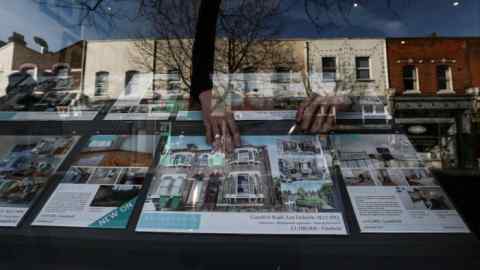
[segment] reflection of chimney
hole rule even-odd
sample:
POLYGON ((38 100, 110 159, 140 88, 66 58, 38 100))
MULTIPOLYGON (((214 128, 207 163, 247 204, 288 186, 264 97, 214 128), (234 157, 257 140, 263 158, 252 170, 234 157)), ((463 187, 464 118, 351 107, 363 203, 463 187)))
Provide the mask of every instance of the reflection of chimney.
POLYGON ((26 46, 27 43, 26 43, 23 35, 16 32, 13 32, 11 36, 8 39, 9 42, 19 43, 18 44, 26 46))

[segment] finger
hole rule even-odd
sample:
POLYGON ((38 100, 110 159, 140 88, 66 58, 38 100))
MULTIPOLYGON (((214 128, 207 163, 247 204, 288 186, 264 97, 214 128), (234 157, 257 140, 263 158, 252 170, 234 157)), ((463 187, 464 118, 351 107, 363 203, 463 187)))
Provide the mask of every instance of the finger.
POLYGON ((224 152, 230 152, 230 148, 231 146, 229 145, 231 140, 230 139, 229 133, 228 131, 227 124, 224 118, 223 117, 220 123, 221 124, 222 136, 222 143, 224 152))
POLYGON ((308 131, 314 122, 315 118, 317 115, 322 106, 319 102, 320 101, 316 101, 311 104, 307 108, 305 111, 303 119, 301 121, 301 129, 304 131, 308 131))
POLYGON ((241 143, 239 130, 233 118, 232 117, 228 117, 227 120, 228 127, 231 135, 233 139, 233 142, 235 147, 239 147, 241 143))
POLYGON ((325 123, 322 128, 321 132, 324 133, 326 133, 330 131, 334 128, 335 124, 335 117, 330 115, 328 116, 327 117, 325 123))
POLYGON ((319 110, 316 115, 313 121, 314 121, 311 125, 310 132, 313 133, 319 133, 322 129, 323 125, 325 124, 326 118, 327 117, 326 112, 328 112, 329 108, 328 106, 324 107, 326 106, 321 105, 319 110))
POLYGON ((209 123, 205 122, 204 124, 206 133, 206 139, 208 144, 212 144, 213 142, 213 137, 211 125, 209 123))
POLYGON ((296 114, 296 122, 300 122, 302 119, 304 115, 305 110, 311 102, 312 99, 311 98, 307 98, 303 100, 299 106, 299 107, 296 114))
POLYGON ((218 118, 215 121, 214 126, 216 127, 217 131, 215 138, 216 151, 225 152, 224 138, 225 132, 224 134, 224 129, 222 126, 222 119, 218 118))
POLYGON ((337 106, 333 106, 329 109, 331 109, 328 114, 327 116, 326 127, 325 126, 326 131, 324 132, 328 132, 330 131, 335 127, 336 123, 336 115, 338 110, 337 106))
POLYGON ((220 137, 221 137, 221 131, 220 127, 217 122, 218 122, 217 119, 212 118, 211 124, 213 133, 213 139, 216 140, 220 137))
POLYGON ((232 153, 234 148, 233 146, 232 137, 228 134, 226 134, 223 139, 225 151, 228 153, 232 153))
POLYGON ((314 121, 309 131, 311 132, 309 133, 319 133, 321 131, 326 119, 325 120, 325 116, 321 115, 319 115, 314 121))

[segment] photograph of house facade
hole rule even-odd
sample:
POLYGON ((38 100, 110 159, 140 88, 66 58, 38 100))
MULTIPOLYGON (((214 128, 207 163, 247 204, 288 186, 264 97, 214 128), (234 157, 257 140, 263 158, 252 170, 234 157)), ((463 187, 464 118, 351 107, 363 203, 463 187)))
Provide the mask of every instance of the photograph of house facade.
POLYGON ((4 142, 0 147, 0 216, 3 221, 0 226, 17 226, 20 221, 31 205, 33 201, 37 198, 49 181, 52 178, 79 138, 72 136, 1 136, 2 142, 4 142))
POLYGON ((211 147, 205 144, 205 138, 201 136, 174 136, 161 159, 145 203, 144 211, 175 211, 256 212, 316 212, 328 209, 338 209, 339 207, 335 202, 335 189, 319 142, 315 136, 247 136, 242 146, 234 149, 232 153, 226 155, 212 151, 211 147))
POLYGON ((338 134, 329 137, 330 142, 335 150, 335 158, 338 160, 341 171, 347 186, 412 186, 438 186, 429 169, 425 168, 425 163, 423 162, 413 146, 405 135, 389 134, 370 134, 354 135, 338 134))

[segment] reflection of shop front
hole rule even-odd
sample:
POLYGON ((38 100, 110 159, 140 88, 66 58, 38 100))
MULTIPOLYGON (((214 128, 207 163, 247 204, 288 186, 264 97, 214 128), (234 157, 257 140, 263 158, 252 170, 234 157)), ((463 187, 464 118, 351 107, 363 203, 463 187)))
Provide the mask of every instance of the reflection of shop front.
MULTIPOLYGON (((480 103, 479 104, 479 99, 477 98, 476 108, 476 112, 472 115, 472 130, 475 143, 480 141, 480 111, 478 107, 479 107, 480 103)), ((479 167, 480 169, 480 143, 475 144, 474 152, 474 156, 477 167, 479 167)))
POLYGON ((470 115, 474 108, 474 99, 470 96, 453 96, 449 97, 445 96, 438 97, 430 96, 398 96, 392 98, 393 107, 395 119, 395 123, 405 131, 415 148, 426 162, 428 167, 445 168, 451 168, 455 167, 466 168, 471 168, 476 166, 473 150, 474 141, 471 130, 471 119, 470 115))

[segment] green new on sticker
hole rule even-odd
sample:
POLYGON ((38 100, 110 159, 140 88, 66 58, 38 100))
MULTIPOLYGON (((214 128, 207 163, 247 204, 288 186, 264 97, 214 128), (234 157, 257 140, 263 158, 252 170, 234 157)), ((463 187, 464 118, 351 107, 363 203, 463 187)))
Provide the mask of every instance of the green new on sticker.
POLYGON ((113 210, 102 217, 88 226, 88 227, 93 228, 126 228, 128 223, 129 218, 133 210, 137 197, 136 197, 131 200, 127 202, 119 207, 113 210))

